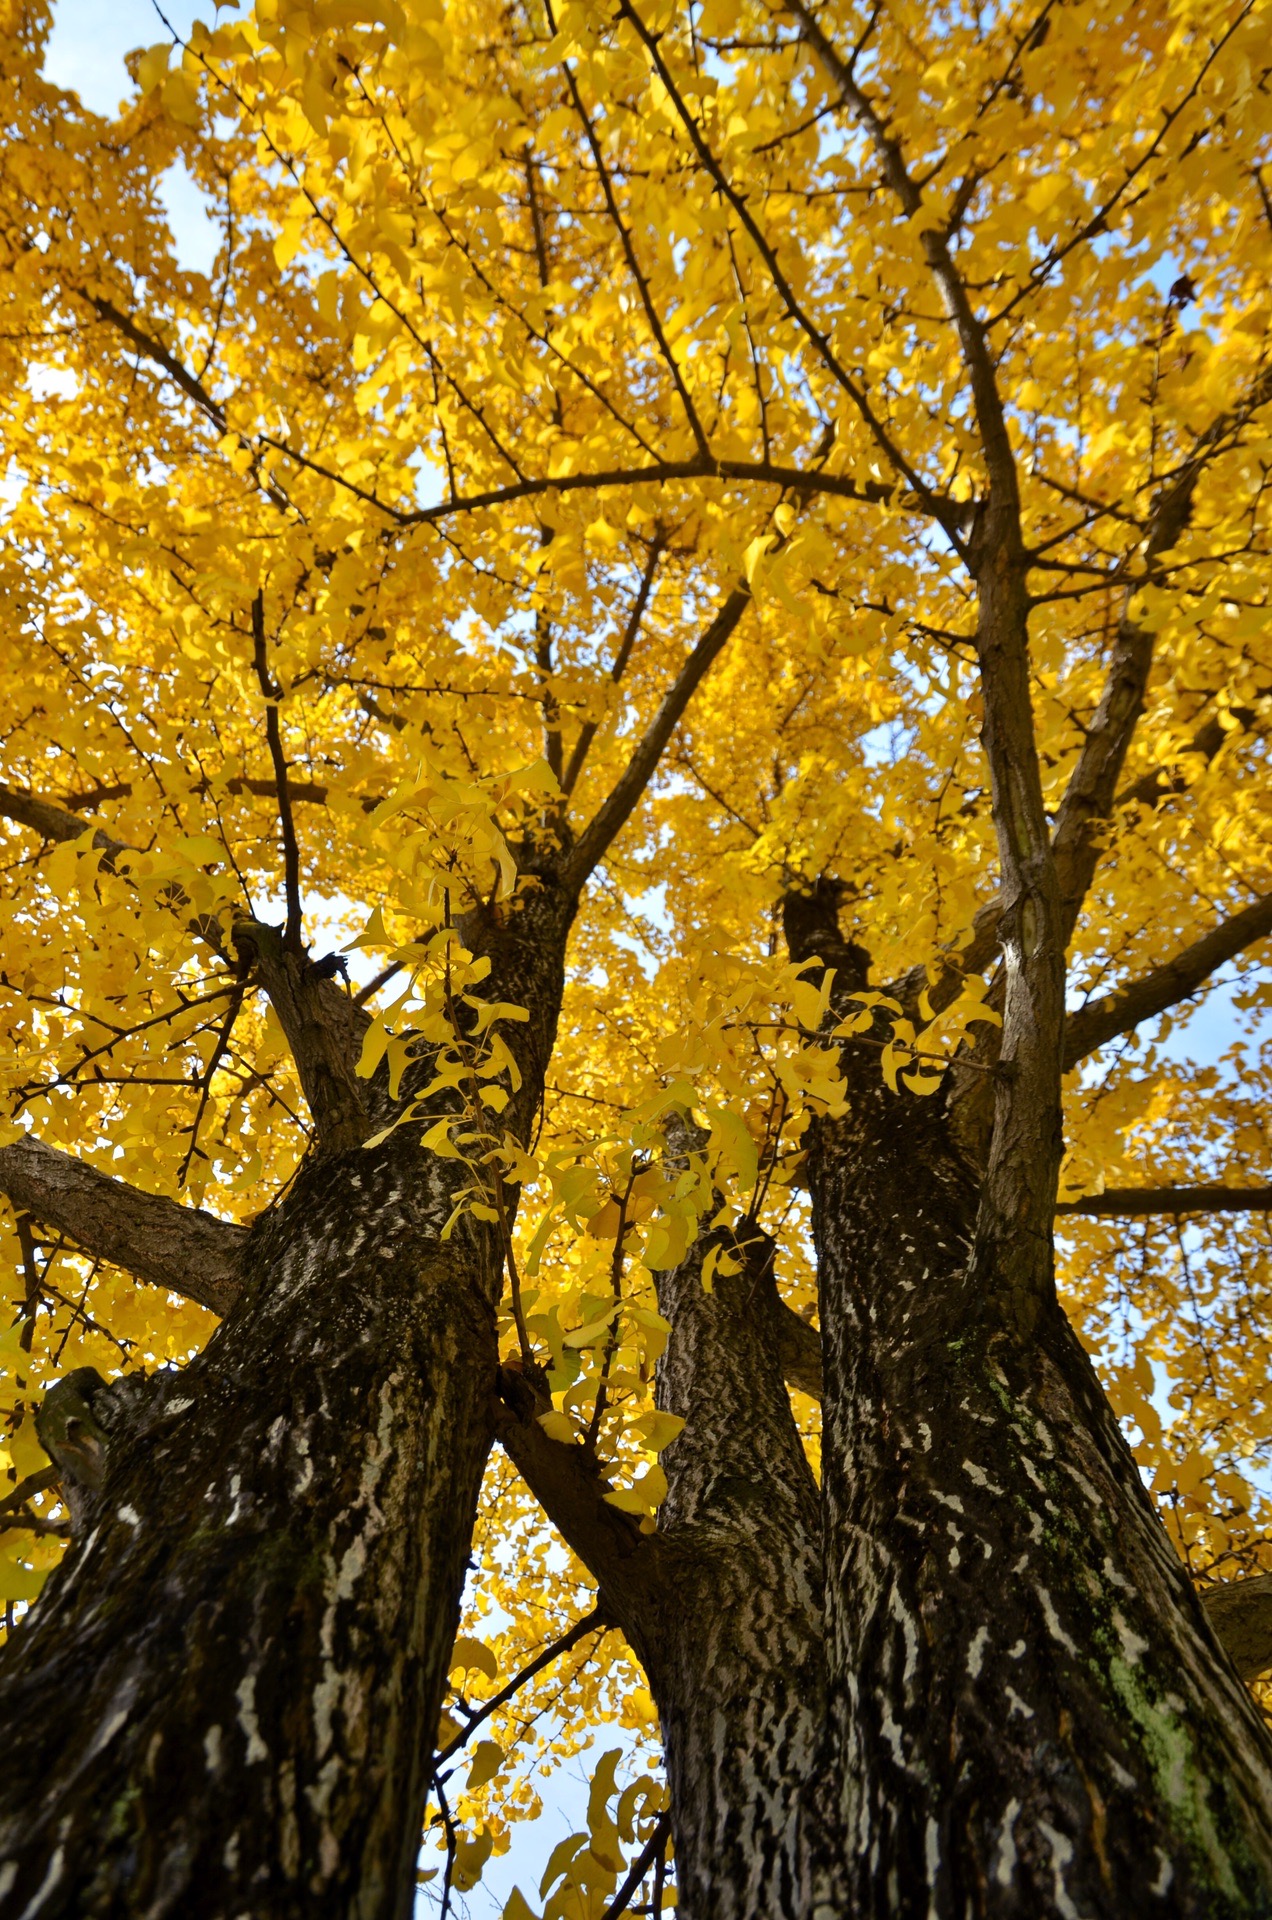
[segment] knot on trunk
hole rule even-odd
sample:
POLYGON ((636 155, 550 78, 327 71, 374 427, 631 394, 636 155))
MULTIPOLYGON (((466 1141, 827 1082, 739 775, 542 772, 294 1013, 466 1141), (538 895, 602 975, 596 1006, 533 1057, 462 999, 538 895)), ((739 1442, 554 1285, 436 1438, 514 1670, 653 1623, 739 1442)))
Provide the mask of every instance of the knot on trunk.
POLYGON ((93 1367, 75 1369, 50 1386, 35 1417, 36 1435, 58 1470, 74 1533, 78 1533, 101 1491, 113 1459, 137 1436, 144 1415, 154 1411, 157 1396, 161 1402, 179 1377, 172 1373, 148 1378, 138 1374, 108 1383, 93 1367))

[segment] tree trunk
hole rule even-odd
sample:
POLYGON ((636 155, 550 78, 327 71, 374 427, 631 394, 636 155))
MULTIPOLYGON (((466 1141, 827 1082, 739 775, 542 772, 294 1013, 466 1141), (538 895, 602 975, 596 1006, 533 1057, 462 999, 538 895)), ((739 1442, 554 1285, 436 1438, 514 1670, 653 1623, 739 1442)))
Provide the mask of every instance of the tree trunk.
POLYGON ((980 1197, 980 1171, 959 1145, 945 1099, 889 1092, 868 1049, 849 1049, 850 1114, 818 1123, 809 1159, 825 1353, 824 1509, 831 1714, 842 1771, 842 1846, 852 1914, 1074 1916, 1267 1914, 1272 1908, 1272 1749, 1253 1704, 1222 1654, 1156 1515, 1091 1366, 1052 1295, 1027 1332, 1017 1311, 1022 1275, 977 1269, 970 1259, 980 1197))
POLYGON ((0 1891, 6 1913, 30 1916, 352 1916, 388 1920, 410 1913, 433 1727, 439 1711, 490 1426, 489 1399, 495 1360, 489 1269, 498 1252, 470 1235, 439 1247, 446 1195, 421 1196, 408 1149, 398 1142, 313 1163, 255 1229, 244 1261, 245 1297, 190 1367, 101 1388, 89 1402, 105 1457, 101 1491, 84 1494, 83 1532, 7 1651, 4 1679, 6 1734, 0 1757, 0 1891))
POLYGON ((738 1920, 751 1915, 791 1916, 808 1911, 800 1872, 806 1797, 816 1783, 825 1712, 820 1527, 817 1489, 796 1429, 780 1366, 779 1300, 774 1280, 771 1244, 753 1231, 738 1274, 716 1274, 710 1294, 702 1286, 702 1259, 717 1235, 701 1238, 680 1268, 658 1275, 659 1308, 673 1325, 657 1380, 659 1405, 688 1422, 663 1455, 669 1493, 658 1517, 669 1565, 648 1667, 665 1743, 680 1910, 692 1920, 738 1920))
MULTIPOLYGON (((463 1162, 421 1153, 415 1122, 375 1147, 319 1150, 252 1230, 240 1260, 241 1294, 204 1351, 186 1369, 105 1383, 78 1375, 50 1394, 42 1427, 70 1482, 75 1544, 3 1654, 6 1737, 0 1752, 0 1905, 23 1920, 100 1916, 401 1920, 413 1910, 415 1862, 437 1724, 495 1406, 495 1315, 504 1264, 501 1240, 467 1214, 441 1239, 470 1170, 463 1162)), ((524 1141, 534 1124, 561 1001, 564 945, 574 900, 546 874, 519 907, 474 917, 464 935, 493 958, 490 992, 530 1011, 507 1035, 522 1080, 501 1121, 524 1141)), ((338 1087, 342 1128, 362 1098, 352 1068, 361 1027, 333 988, 326 1017, 304 962, 276 956, 256 930, 262 968, 307 1082, 318 1087, 311 1038, 338 1087)), ((379 1124, 391 1111, 381 1075, 368 1103, 379 1124)), ((422 1059, 403 1081, 403 1100, 432 1075, 422 1059)))

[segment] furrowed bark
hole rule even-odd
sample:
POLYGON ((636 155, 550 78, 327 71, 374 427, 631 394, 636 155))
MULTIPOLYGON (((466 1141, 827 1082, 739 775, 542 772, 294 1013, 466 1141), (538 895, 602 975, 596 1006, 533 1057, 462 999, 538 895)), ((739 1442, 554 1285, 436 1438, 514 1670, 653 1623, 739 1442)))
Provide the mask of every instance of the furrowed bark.
POLYGON ((842 1055, 850 1086, 848 1115, 816 1123, 807 1162, 819 1267, 826 1389, 823 1445, 831 1718, 843 1767, 841 1850, 850 1888, 842 1912, 948 1916, 1200 1916, 1266 1913, 1272 1900, 1272 1748, 1253 1704, 1228 1664, 1158 1520, 1092 1368, 1053 1298, 1040 1297, 1027 1335, 974 1255, 984 1169, 964 1151, 943 1092, 925 1098, 886 1089, 873 1050, 848 1044, 842 1055))
MULTIPOLYGON (((71 1552, 3 1653, 6 1741, 0 1760, 0 1901, 42 1915, 296 1916, 328 1913, 391 1920, 410 1914, 430 1741, 440 1708, 492 1418, 503 1245, 467 1217, 440 1239, 470 1169, 420 1152, 417 1126, 403 1126, 374 1150, 323 1142, 280 1201, 255 1224, 240 1255, 241 1294, 206 1349, 187 1369, 113 1384, 75 1378, 50 1393, 39 1430, 58 1461, 78 1525, 71 1552)), ((533 1125, 561 997, 564 943, 574 901, 547 878, 515 909, 478 916, 465 933, 492 953, 492 990, 530 1010, 509 1036, 523 1076, 503 1119, 524 1140, 533 1125)), ((326 1034, 320 1053, 351 1049, 360 1015, 329 982, 317 982, 346 1025, 326 1034)), ((284 955, 288 984, 309 992, 303 960, 284 955)), ((404 1099, 430 1070, 423 1060, 404 1079, 404 1099)), ((383 1085, 371 1084, 371 1106, 387 1103, 383 1085)))
POLYGON ((634 1519, 604 1502, 607 1484, 589 1448, 549 1440, 534 1417, 551 1405, 544 1383, 505 1373, 499 1435, 534 1494, 598 1582, 600 1606, 623 1631, 642 1661, 659 1711, 667 1759, 679 1907, 692 1920, 807 1913, 810 1893, 803 1879, 807 1829, 816 1822, 827 1776, 819 1746, 824 1730, 820 1533, 816 1488, 790 1410, 779 1358, 784 1312, 772 1277, 771 1247, 758 1241, 741 1251, 741 1272, 716 1275, 710 1294, 701 1283, 707 1237, 676 1270, 658 1275, 659 1302, 673 1329, 657 1376, 658 1404, 687 1422, 662 1456, 669 1488, 654 1535, 642 1535, 634 1519))
POLYGON ((9 1912, 57 1916, 404 1916, 411 1911, 430 1726, 439 1711, 489 1429, 489 1383, 494 1367, 492 1276, 498 1253, 469 1234, 461 1247, 438 1242, 451 1200, 442 1180, 422 1181, 404 1142, 313 1162, 254 1230, 243 1260, 244 1294, 203 1353, 184 1370, 102 1386, 89 1398, 102 1484, 80 1486, 83 1532, 4 1652, 6 1736, 0 1758, 0 1898, 9 1912))
POLYGON ((680 1905, 695 1920, 742 1920, 745 1915, 797 1915, 809 1910, 804 1868, 806 1829, 817 1821, 814 1799, 828 1783, 822 1752, 825 1697, 820 1520, 817 1491, 791 1412, 780 1361, 782 1307, 773 1276, 771 1244, 761 1238, 725 1246, 742 1264, 737 1274, 715 1273, 710 1293, 703 1287, 703 1261, 714 1236, 706 1236, 678 1268, 657 1275, 659 1306, 673 1328, 658 1370, 658 1404, 685 1419, 686 1427, 662 1454, 669 1494, 658 1515, 659 1538, 673 1561, 672 1585, 662 1605, 649 1673, 665 1743, 680 1905))
POLYGON ((249 1234, 246 1229, 221 1220, 204 1210, 181 1206, 162 1196, 147 1194, 92 1167, 73 1156, 29 1138, 0 1149, 0 1189, 15 1207, 67 1237, 73 1244, 122 1267, 142 1280, 169 1289, 224 1316, 240 1292, 239 1262, 249 1234))

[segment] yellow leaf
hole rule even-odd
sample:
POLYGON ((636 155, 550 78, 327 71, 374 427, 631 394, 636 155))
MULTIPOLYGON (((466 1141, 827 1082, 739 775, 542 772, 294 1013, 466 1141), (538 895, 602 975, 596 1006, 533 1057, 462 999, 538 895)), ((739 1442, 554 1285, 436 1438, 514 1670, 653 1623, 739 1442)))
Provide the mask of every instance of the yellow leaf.
POLYGON ((481 1642, 468 1636, 460 1636, 455 1640, 450 1661, 450 1671, 476 1669, 492 1679, 497 1678, 498 1668, 493 1652, 481 1642))

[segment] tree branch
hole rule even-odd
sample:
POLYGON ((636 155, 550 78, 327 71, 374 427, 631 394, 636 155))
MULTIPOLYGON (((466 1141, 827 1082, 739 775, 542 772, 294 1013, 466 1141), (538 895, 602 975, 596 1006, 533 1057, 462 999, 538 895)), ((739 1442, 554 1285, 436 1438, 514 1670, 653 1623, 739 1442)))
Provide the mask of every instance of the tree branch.
POLYGON ((784 1301, 779 1301, 778 1348, 780 1368, 787 1384, 819 1402, 823 1400, 823 1369, 821 1336, 819 1331, 807 1322, 784 1301))
POLYGON ((1110 817, 1115 803, 1115 789, 1143 704, 1153 656, 1153 636, 1134 621, 1131 611, 1137 591, 1154 578, 1159 558, 1175 546, 1189 521, 1195 492, 1202 474, 1237 429, 1272 395, 1272 372, 1266 372, 1255 383, 1241 406, 1218 416, 1195 444, 1192 454, 1156 498, 1142 547, 1144 578, 1126 589, 1104 692, 1063 797, 1053 832, 1053 846, 1062 895, 1066 945, 1099 862, 1101 825, 1110 817))
MULTIPOLYGON (((62 807, 27 793, 0 785, 0 817, 6 817, 37 832, 46 842, 68 843, 91 833, 90 847, 101 852, 101 866, 110 872, 116 872, 119 855, 138 851, 100 829, 94 830, 78 815, 62 807)), ((219 958, 228 963, 219 924, 213 916, 195 915, 189 923, 190 930, 207 944, 219 958)), ((175 883, 166 892, 167 903, 177 910, 190 904, 184 889, 175 883)))
POLYGON ((1200 1597, 1213 1631, 1242 1679, 1252 1680, 1272 1667, 1272 1575, 1264 1574, 1202 1590, 1200 1597))
MULTIPOLYGON (((316 1124, 322 1150, 335 1151, 360 1144, 370 1131, 365 1084, 357 1078, 356 1063, 369 1016, 330 980, 319 975, 303 954, 289 951, 279 930, 245 919, 234 926, 234 944, 251 946, 261 982, 278 1014, 316 1124)), ((87 823, 64 808, 0 786, 0 814, 32 828, 47 839, 70 841, 89 831, 87 823)), ((189 925, 228 963, 217 922, 207 916, 196 916, 189 925)), ((103 864, 113 869, 118 854, 133 850, 99 830, 90 843, 102 850, 103 864)), ((170 900, 175 909, 188 904, 187 895, 175 886, 170 900)))
MULTIPOLYGON (((1018 489, 1015 460, 984 323, 975 312, 935 213, 931 224, 918 235, 924 256, 959 338, 971 386, 978 426, 992 491, 1002 504, 1018 509, 1018 489)), ((922 190, 907 170, 899 143, 893 138, 876 106, 858 83, 851 62, 844 60, 822 29, 821 24, 803 0, 790 0, 791 10, 801 24, 805 38, 874 147, 884 178, 907 218, 912 220, 923 208, 922 190)))
POLYGON ((175 383, 205 414, 222 435, 226 432, 226 418, 223 408, 212 398, 199 380, 160 342, 105 298, 74 289, 100 317, 121 334, 144 356, 164 370, 175 383))
POLYGON ((1166 1011, 1201 988, 1221 966, 1272 932, 1272 895, 1266 895, 1223 922, 1153 972, 1089 1003, 1066 1017, 1064 1068, 1067 1072, 1109 1040, 1166 1011))
POLYGON ((336 1152, 359 1146, 371 1131, 368 1083, 359 1079, 356 1070, 363 1035, 372 1017, 331 980, 322 976, 304 954, 291 951, 281 930, 246 920, 235 923, 233 935, 236 946, 251 948, 258 976, 283 1027, 313 1119, 321 1152, 336 1152))
POLYGON ((140 1279, 180 1294, 224 1316, 239 1292, 238 1264, 248 1229, 222 1221, 204 1210, 184 1207, 162 1196, 149 1194, 97 1170, 72 1155, 29 1138, 0 1149, 0 1187, 14 1206, 65 1236, 86 1253, 124 1268, 140 1279))
POLYGON ((602 1607, 597 1606, 588 1614, 579 1619, 567 1632, 545 1647, 509 1682, 477 1710, 454 1738, 435 1755, 435 1770, 443 1765, 465 1746, 475 1729, 515 1696, 539 1672, 569 1651, 592 1631, 606 1632, 610 1624, 602 1607))
POLYGON ((31 794, 0 784, 0 815, 37 833, 43 840, 59 844, 71 842, 91 832, 90 846, 103 852, 103 865, 113 871, 118 854, 131 849, 101 829, 92 829, 88 821, 62 807, 31 794))
POLYGON ((263 591, 259 589, 252 600, 253 661, 265 708, 267 740, 274 769, 283 853, 286 918, 283 934, 283 946, 294 955, 302 951, 299 851, 290 801, 288 770, 281 734, 279 705, 283 696, 281 688, 270 672, 267 659, 263 591))
MULTIPOLYGON (((651 542, 647 561, 636 597, 610 672, 611 683, 618 685, 621 681, 642 623, 663 548, 662 536, 657 534, 651 542)), ((597 730, 597 723, 588 720, 581 728, 561 782, 563 791, 567 797, 571 794, 581 774, 597 730)))
POLYGON ((643 1534, 635 1517, 606 1502, 603 1496, 611 1490, 593 1453, 582 1445, 554 1441, 544 1431, 537 1416, 551 1410, 551 1399, 541 1379, 506 1367, 500 1371, 496 1434, 541 1507, 598 1583, 598 1604, 623 1630, 643 1660, 642 1625, 646 1642, 657 1613, 654 1603, 665 1578, 666 1547, 657 1534, 643 1534))
POLYGON ((580 890, 636 807, 672 734, 692 696, 739 623, 752 598, 749 587, 736 586, 693 649, 607 799, 580 836, 566 864, 563 883, 568 889, 580 890))
POLYGON ((1272 1211, 1272 1186, 1230 1187, 1221 1184, 1140 1189, 1107 1189, 1102 1193, 1056 1204, 1055 1214, 1091 1217, 1134 1217, 1154 1215, 1180 1215, 1198 1213, 1272 1211))
MULTIPOLYGON (((1146 807, 1154 807, 1163 797, 1186 790, 1186 783, 1169 765, 1160 765, 1151 769, 1119 793, 1115 804, 1120 807, 1137 802, 1146 807)), ((1232 738, 1232 733, 1216 715, 1200 727, 1182 750, 1180 758, 1200 757, 1207 765, 1215 758, 1225 743, 1232 738)), ((1254 727, 1258 717, 1253 708, 1237 707, 1228 710, 1232 719, 1244 730, 1254 727)), ((1272 689, 1259 689, 1259 697, 1264 698, 1272 689)))

